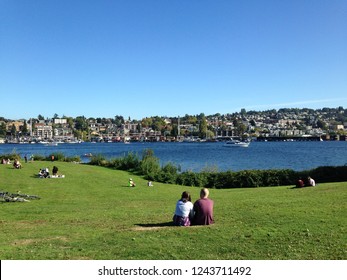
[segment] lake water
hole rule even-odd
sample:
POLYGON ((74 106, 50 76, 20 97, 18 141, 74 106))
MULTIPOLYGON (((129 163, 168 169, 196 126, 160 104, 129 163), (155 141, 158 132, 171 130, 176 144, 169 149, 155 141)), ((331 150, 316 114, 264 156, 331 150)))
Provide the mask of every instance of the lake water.
POLYGON ((339 141, 316 142, 252 142, 248 148, 234 147, 223 147, 223 142, 209 143, 176 143, 154 142, 155 143, 142 142, 126 144, 122 143, 92 143, 70 144, 60 144, 57 146, 45 146, 41 144, 0 144, 0 154, 8 154, 14 151, 18 153, 23 157, 25 155, 38 154, 47 156, 53 152, 59 152, 63 153, 67 156, 80 156, 83 161, 87 163, 88 159, 82 156, 87 153, 104 155, 107 159, 124 156, 128 152, 138 153, 140 157, 145 149, 152 149, 156 157, 160 159, 161 165, 170 162, 181 166, 182 171, 186 170, 199 171, 203 169, 217 168, 218 171, 232 170, 236 171, 248 169, 280 169, 287 168, 299 171, 315 168, 321 166, 335 166, 347 164, 347 142, 339 141))

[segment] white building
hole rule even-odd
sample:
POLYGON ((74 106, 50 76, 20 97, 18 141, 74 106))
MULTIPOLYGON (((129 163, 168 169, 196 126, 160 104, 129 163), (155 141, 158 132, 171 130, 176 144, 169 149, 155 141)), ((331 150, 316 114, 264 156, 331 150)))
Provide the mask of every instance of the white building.
POLYGON ((36 125, 35 123, 35 128, 33 132, 33 137, 40 139, 52 139, 53 137, 53 130, 51 125, 47 125, 43 123, 37 123, 36 125))
POLYGON ((67 124, 67 119, 63 118, 56 118, 53 120, 54 124, 67 124))

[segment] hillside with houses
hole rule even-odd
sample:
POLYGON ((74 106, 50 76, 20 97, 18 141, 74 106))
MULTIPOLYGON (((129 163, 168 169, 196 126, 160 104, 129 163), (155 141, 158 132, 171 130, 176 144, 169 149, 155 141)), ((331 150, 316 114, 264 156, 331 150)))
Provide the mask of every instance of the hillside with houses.
POLYGON ((101 118, 80 116, 74 117, 64 116, 60 117, 56 114, 51 118, 40 115, 36 118, 12 120, 0 116, 0 143, 15 143, 56 142, 73 143, 85 141, 98 142, 145 141, 216 141, 234 137, 250 138, 261 141, 296 140, 346 140, 347 128, 347 110, 342 107, 337 108, 305 109, 289 108, 276 110, 258 111, 247 111, 243 109, 238 113, 206 115, 205 114, 170 117, 164 116, 153 116, 137 120, 117 115, 113 118, 101 118))

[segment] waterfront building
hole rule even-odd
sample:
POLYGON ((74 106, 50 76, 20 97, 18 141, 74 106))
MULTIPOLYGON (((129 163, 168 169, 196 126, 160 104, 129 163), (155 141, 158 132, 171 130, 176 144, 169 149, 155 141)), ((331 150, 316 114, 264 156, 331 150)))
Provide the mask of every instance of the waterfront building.
POLYGON ((33 132, 33 137, 39 139, 52 139, 53 137, 53 130, 52 125, 47 125, 44 123, 43 123, 39 122, 41 123, 36 123, 33 132))

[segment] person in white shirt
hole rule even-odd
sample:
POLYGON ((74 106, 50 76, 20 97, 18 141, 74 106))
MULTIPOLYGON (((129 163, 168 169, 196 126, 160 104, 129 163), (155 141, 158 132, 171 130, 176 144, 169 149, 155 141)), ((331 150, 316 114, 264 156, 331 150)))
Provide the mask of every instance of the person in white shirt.
POLYGON ((181 199, 177 201, 175 211, 173 218, 174 225, 179 226, 190 226, 194 214, 193 209, 193 205, 191 201, 191 197, 189 193, 189 192, 183 192, 181 198, 181 199))
POLYGON ((310 177, 308 177, 308 186, 315 186, 315 180, 310 177))

